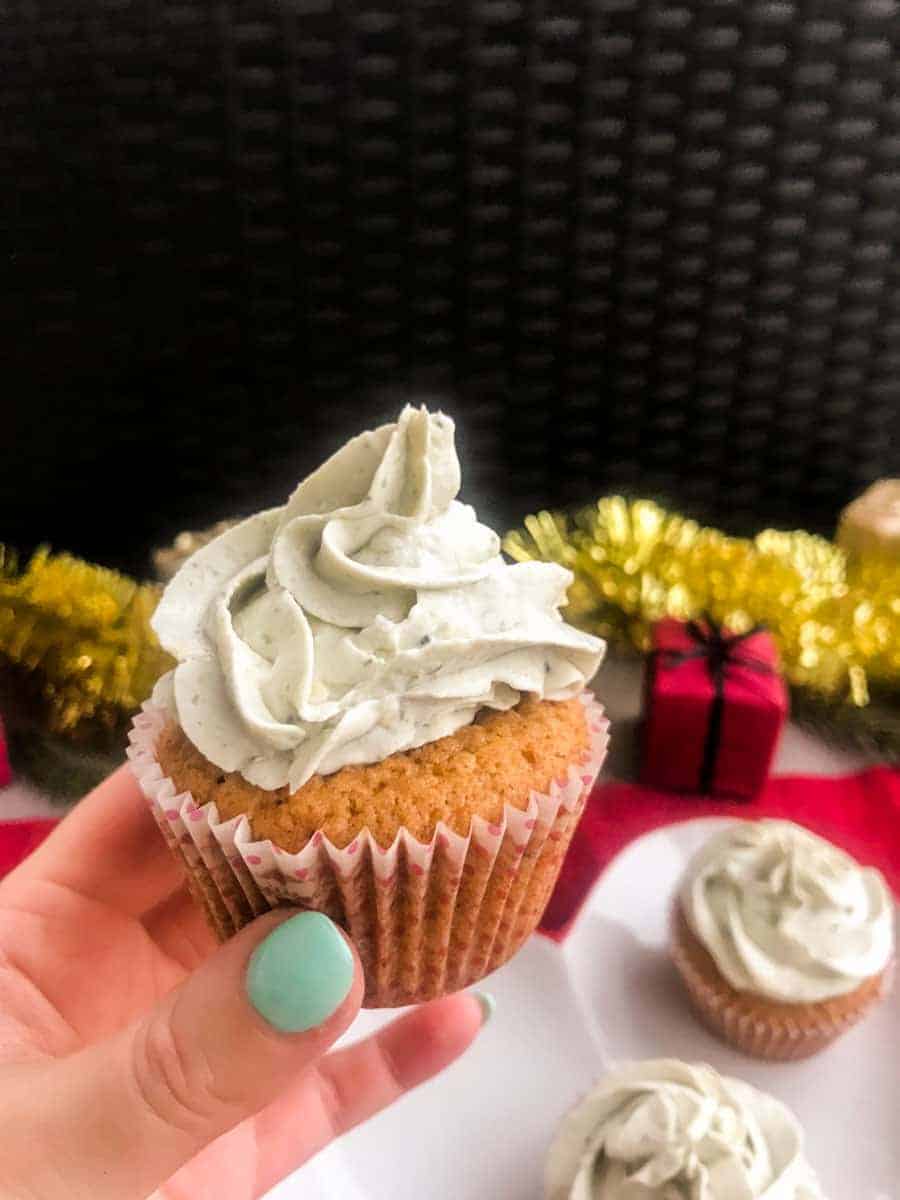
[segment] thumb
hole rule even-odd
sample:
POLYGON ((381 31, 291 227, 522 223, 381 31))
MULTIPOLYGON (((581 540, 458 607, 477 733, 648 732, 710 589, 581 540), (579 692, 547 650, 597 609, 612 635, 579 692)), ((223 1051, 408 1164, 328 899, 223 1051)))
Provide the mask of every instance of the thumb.
POLYGON ((113 1038, 39 1070, 37 1077, 29 1131, 72 1197, 90 1196, 92 1200, 129 1200, 147 1195, 208 1143, 260 1109, 325 1052, 356 1016, 364 989, 358 960, 341 931, 324 914, 309 912, 287 914, 283 911, 262 917, 231 940, 148 1015, 113 1038), (37 1133, 43 1112, 48 1126, 37 1133))

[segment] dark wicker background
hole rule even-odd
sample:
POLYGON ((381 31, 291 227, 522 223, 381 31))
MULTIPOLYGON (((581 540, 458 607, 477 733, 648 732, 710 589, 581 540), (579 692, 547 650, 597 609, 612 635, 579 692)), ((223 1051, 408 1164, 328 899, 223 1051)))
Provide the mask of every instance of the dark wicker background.
POLYGON ((39 538, 138 570, 152 544, 184 527, 273 499, 347 434, 391 413, 407 388, 448 395, 463 426, 467 492, 500 525, 541 504, 570 503, 614 487, 656 493, 738 530, 766 521, 830 528, 839 506, 875 476, 900 469, 900 12, 894 0, 406 0, 366 4, 329 0, 14 0, 0 5, 3 420, 0 472, 0 536, 27 547, 39 538))

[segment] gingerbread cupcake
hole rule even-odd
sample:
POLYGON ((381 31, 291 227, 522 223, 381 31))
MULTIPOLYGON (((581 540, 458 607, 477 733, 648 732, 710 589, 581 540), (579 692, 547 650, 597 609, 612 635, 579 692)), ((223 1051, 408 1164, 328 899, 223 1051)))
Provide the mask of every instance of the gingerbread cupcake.
POLYGON ((350 931, 363 960, 368 1005, 395 1005, 428 998, 473 982, 511 956, 537 924, 603 755, 606 737, 601 709, 585 688, 602 659, 603 643, 565 624, 559 613, 571 576, 555 564, 505 564, 496 535, 455 499, 461 481, 452 420, 408 407, 394 423, 354 439, 298 487, 283 508, 264 512, 223 533, 191 557, 168 585, 153 621, 161 643, 179 662, 134 724, 132 762, 170 846, 183 858, 195 893, 223 938, 272 905, 294 903, 324 911, 350 931))
POLYGON ((563 1119, 548 1156, 545 1177, 545 1200, 721 1200, 822 1200, 822 1192, 805 1156, 802 1130, 793 1113, 776 1099, 739 1080, 722 1076, 709 1066, 666 1059, 632 1063, 613 1071, 563 1119))
POLYGON ((794 1060, 812 1055, 860 1020, 886 991, 894 949, 894 902, 879 871, 861 866, 845 852, 796 824, 779 820, 737 823, 711 838, 689 864, 673 914, 672 952, 676 965, 699 1015, 709 1027, 746 1053, 767 1060, 794 1060))

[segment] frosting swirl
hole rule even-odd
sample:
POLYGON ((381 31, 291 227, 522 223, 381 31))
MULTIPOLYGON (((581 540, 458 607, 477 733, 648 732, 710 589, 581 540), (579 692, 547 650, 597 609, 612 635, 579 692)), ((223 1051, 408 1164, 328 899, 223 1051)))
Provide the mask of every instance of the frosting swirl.
POLYGON ((566 1117, 549 1152, 545 1177, 546 1200, 821 1200, 821 1191, 803 1153, 803 1134, 793 1114, 778 1101, 740 1081, 718 1075, 711 1067, 672 1060, 651 1060, 626 1066, 607 1077, 566 1117))
POLYGON ((481 708, 508 709, 526 692, 546 699, 569 699, 581 691, 603 659, 604 643, 567 625, 558 614, 572 577, 564 568, 546 563, 504 564, 497 534, 478 522, 473 509, 455 500, 461 481, 450 418, 407 407, 396 422, 353 439, 297 487, 284 507, 263 512, 225 532, 191 557, 170 581, 152 621, 161 643, 180 662, 158 695, 171 697, 184 732, 207 759, 263 788, 300 787, 313 773, 328 774, 350 763, 370 763, 447 735, 472 721, 481 708))
POLYGON ((788 821, 739 822, 713 837, 690 862, 681 890, 681 904, 688 924, 714 960, 721 973, 734 988, 786 1003, 815 1003, 848 993, 887 966, 893 950, 893 904, 885 882, 878 870, 862 867, 834 845, 788 821))

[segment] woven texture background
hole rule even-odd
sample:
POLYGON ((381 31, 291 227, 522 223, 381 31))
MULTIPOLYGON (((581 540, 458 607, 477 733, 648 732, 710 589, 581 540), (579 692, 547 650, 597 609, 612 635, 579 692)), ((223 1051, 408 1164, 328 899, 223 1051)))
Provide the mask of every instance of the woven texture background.
POLYGON ((542 504, 570 503, 614 487, 658 494, 737 529, 765 521, 830 527, 838 507, 872 478, 900 468, 900 11, 894 0, 408 0, 367 4, 320 0, 7 0, 0 30, 0 145, 6 431, 0 480, 1 535, 25 545, 39 538, 137 568, 151 544, 185 526, 273 499, 347 433, 391 412, 406 387, 456 395, 449 407, 462 419, 468 493, 500 524, 542 504))

